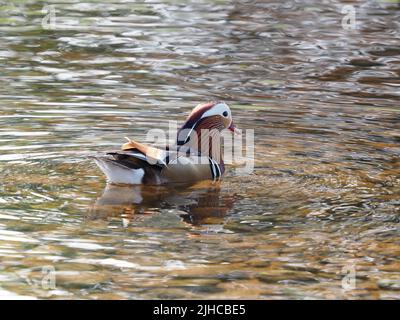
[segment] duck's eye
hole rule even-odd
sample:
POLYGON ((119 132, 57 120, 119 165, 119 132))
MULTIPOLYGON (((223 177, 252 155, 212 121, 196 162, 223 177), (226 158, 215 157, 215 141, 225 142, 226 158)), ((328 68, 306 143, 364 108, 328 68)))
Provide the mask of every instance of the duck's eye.
POLYGON ((225 117, 229 116, 228 115, 228 112, 226 111, 225 111, 221 114, 225 117))

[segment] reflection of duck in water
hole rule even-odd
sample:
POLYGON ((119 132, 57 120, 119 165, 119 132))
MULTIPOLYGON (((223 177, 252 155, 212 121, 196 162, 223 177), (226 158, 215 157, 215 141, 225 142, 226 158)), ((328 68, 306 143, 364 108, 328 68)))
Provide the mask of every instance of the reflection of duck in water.
POLYGON ((226 194, 221 194, 219 185, 203 184, 205 183, 188 187, 178 186, 147 186, 143 185, 129 186, 107 185, 102 195, 90 209, 87 215, 87 219, 106 219, 114 217, 122 218, 125 225, 129 224, 132 219, 151 213, 160 209, 175 209, 179 210, 184 221, 195 225, 207 223, 215 223, 223 219, 232 207, 234 201, 233 196, 226 194))
POLYGON ((135 184, 158 185, 174 183, 192 183, 204 180, 219 180, 224 172, 224 165, 220 138, 220 132, 225 129, 235 131, 230 108, 223 102, 210 102, 196 106, 178 133, 176 145, 163 149, 159 149, 130 140, 122 146, 122 151, 111 152, 104 156, 94 158, 97 164, 106 176, 109 183, 124 184, 135 184))

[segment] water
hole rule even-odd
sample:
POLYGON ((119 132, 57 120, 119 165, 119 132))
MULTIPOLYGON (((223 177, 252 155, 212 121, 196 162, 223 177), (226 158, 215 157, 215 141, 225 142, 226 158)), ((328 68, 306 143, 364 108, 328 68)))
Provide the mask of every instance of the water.
POLYGON ((0 297, 39 298, 179 298, 400 299, 400 238, 399 234, 400 192, 400 41, 400 5, 381 1, 355 1, 357 30, 342 29, 342 7, 350 1, 271 1, 194 1, 183 4, 179 1, 149 2, 117 1, 27 1, 0 2, 0 257, 0 297), (255 168, 253 174, 242 177, 231 167, 220 186, 202 184, 189 189, 156 187, 105 188, 104 176, 86 156, 120 147, 125 135, 140 141, 149 129, 168 127, 167 119, 182 120, 195 104, 210 99, 223 99, 231 105, 235 121, 240 128, 255 130, 255 168), (51 3, 56 10, 56 30, 42 29, 42 7, 51 3), (355 271, 355 282, 347 281, 355 271))

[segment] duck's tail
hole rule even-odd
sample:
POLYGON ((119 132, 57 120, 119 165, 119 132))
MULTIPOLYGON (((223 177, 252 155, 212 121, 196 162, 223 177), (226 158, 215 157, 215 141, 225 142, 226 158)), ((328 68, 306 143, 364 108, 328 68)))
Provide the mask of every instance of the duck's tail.
POLYGON ((144 169, 140 168, 135 169, 127 167, 120 163, 105 156, 103 157, 93 157, 94 161, 105 175, 108 183, 117 184, 142 184, 143 178, 145 173, 144 169))

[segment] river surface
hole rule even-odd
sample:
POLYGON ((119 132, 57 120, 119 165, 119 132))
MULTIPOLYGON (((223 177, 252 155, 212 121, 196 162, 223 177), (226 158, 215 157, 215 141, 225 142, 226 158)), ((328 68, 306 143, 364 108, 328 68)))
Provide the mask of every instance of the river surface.
POLYGON ((400 299, 400 4, 395 1, 235 1, 214 0, 192 1, 50 1, 0 1, 0 297, 50 299, 246 298, 251 299, 400 299), (254 169, 251 174, 238 174, 237 165, 227 166, 227 173, 220 185, 202 184, 187 188, 106 186, 104 176, 88 156, 119 148, 125 135, 140 141, 149 129, 168 127, 168 120, 183 121, 187 113, 198 103, 214 99, 226 101, 231 107, 236 124, 244 130, 253 129, 255 134, 254 169), (355 5, 356 29, 342 24, 344 5, 355 5))

